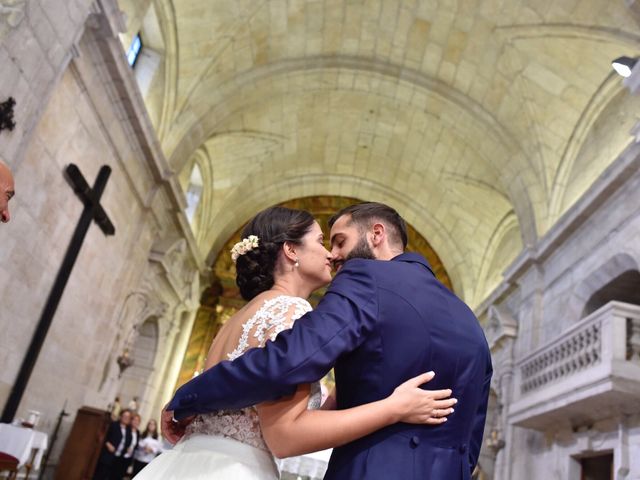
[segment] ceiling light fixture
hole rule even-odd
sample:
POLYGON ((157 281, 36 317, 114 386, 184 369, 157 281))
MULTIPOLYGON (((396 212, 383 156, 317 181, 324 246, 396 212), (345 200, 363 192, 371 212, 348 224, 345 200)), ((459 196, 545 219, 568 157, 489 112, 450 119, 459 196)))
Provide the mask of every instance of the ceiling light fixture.
POLYGON ((612 64, 613 69, 620 75, 626 78, 630 76, 632 70, 638 61, 638 59, 625 56, 621 56, 613 61, 612 64))

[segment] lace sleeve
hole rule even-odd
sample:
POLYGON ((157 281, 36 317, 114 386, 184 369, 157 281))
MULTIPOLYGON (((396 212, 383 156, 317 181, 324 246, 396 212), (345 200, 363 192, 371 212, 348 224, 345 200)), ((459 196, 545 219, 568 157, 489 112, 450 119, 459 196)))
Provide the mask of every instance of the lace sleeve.
POLYGON ((264 327, 264 331, 256 331, 256 337, 259 342, 260 346, 264 346, 267 340, 273 341, 279 333, 292 327, 294 322, 312 309, 311 305, 304 299, 297 297, 277 297, 280 301, 274 304, 269 310, 270 319, 264 327))
POLYGON ((299 297, 279 296, 266 301, 253 317, 252 317, 242 326, 243 330, 238 345, 235 350, 228 355, 229 360, 233 360, 241 355, 248 349, 254 347, 263 347, 267 340, 274 340, 280 332, 290 328, 296 320, 308 312, 312 310, 311 305, 305 300, 299 297))

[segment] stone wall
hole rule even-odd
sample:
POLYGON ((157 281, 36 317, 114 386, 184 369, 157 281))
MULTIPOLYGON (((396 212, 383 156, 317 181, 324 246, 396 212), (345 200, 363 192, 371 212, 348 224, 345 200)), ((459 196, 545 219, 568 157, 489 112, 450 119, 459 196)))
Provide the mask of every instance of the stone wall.
POLYGON ((2 67, 0 74, 0 100, 12 95, 17 101, 15 120, 19 127, 8 136, 5 132, 0 139, 0 155, 8 160, 9 164, 17 167, 25 157, 24 153, 29 145, 31 137, 49 97, 57 85, 61 76, 73 55, 72 48, 82 33, 86 19, 91 9, 92 0, 49 0, 45 2, 35 2, 24 0, 17 0, 10 2, 3 2, 3 8, 0 14, 0 63, 2 67))
MULTIPOLYGON (((487 470, 495 470, 495 479, 516 479, 559 478, 574 480, 580 479, 579 457, 613 450, 615 478, 624 478, 625 472, 633 472, 635 479, 640 470, 640 410, 618 408, 614 404, 598 399, 598 383, 582 385, 578 388, 586 398, 594 396, 592 412, 568 415, 550 427, 531 429, 513 425, 514 401, 519 397, 518 362, 548 344, 584 319, 589 298, 625 271, 639 271, 640 260, 640 144, 636 143, 626 149, 537 244, 525 250, 505 273, 505 280, 477 311, 485 324, 494 359, 494 391, 502 408, 499 420, 492 420, 487 426, 487 437, 494 429, 505 444, 495 460, 486 441, 484 461, 496 464, 487 466, 487 470)), ((544 402, 550 403, 555 389, 559 391, 567 380, 550 380, 544 402)), ((632 383, 623 387, 632 392, 639 387, 632 383)), ((631 358, 628 362, 632 367, 640 362, 631 358)))
POLYGON ((11 55, 0 72, 1 94, 13 94, 18 102, 16 131, 0 135, 0 150, 15 174, 17 196, 12 202, 12 222, 0 228, 0 332, 0 403, 5 404, 82 210, 82 204, 63 177, 64 166, 75 162, 91 185, 101 165, 108 165, 113 169, 101 201, 116 228, 115 236, 106 237, 96 225, 91 225, 16 415, 24 418, 31 409, 42 412, 38 428, 50 434, 63 407, 72 414, 65 420, 51 459, 55 463, 79 406, 87 405, 105 409, 122 388, 127 372, 121 377, 116 361, 126 348, 134 348, 142 323, 153 318, 158 336, 151 375, 141 381, 139 391, 143 421, 157 415, 172 393, 200 294, 200 278, 206 271, 184 214, 184 197, 160 149, 134 77, 127 64, 118 35, 120 24, 114 1, 104 1, 82 9, 78 4, 63 22, 65 37, 56 36, 36 41, 30 36, 57 19, 35 21, 36 15, 55 8, 59 16, 72 6, 51 5, 41 12, 35 2, 28 2, 25 19, 13 30, 0 30, 4 37, 0 55, 11 55))

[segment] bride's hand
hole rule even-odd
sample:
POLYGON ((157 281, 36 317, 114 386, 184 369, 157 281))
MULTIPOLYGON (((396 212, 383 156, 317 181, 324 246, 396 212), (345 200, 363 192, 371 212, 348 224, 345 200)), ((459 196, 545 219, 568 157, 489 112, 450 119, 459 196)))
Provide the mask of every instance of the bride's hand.
POLYGON ((189 417, 180 421, 174 421, 173 412, 166 410, 166 406, 162 409, 160 423, 162 436, 170 443, 174 445, 184 436, 186 428, 193 420, 195 416, 189 417))
POLYGON ((434 372, 429 372, 424 374, 411 378, 396 388, 391 396, 387 398, 398 416, 398 421, 407 423, 436 425, 441 424, 447 421, 446 417, 454 411, 453 406, 457 403, 457 399, 451 398, 452 390, 446 389, 430 391, 419 388, 422 384, 429 382, 435 376, 434 372))

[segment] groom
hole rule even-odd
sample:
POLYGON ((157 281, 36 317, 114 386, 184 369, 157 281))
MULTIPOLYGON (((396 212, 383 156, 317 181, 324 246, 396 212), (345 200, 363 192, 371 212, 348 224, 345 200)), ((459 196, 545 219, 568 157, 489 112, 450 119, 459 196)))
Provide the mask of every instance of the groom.
POLYGON ((297 321, 292 329, 281 334, 264 348, 250 350, 232 363, 223 362, 208 370, 181 387, 167 407, 164 417, 172 413, 177 418, 221 409, 240 408, 292 394, 298 384, 310 383, 321 378, 335 366, 337 409, 345 409, 384 398, 407 379, 432 369, 437 374, 429 384, 430 389, 451 388, 458 404, 446 423, 435 426, 397 423, 333 450, 325 480, 382 480, 397 479, 468 480, 476 464, 482 439, 492 370, 489 350, 482 330, 472 311, 437 280, 426 260, 415 253, 402 253, 407 244, 406 223, 394 209, 380 203, 364 203, 345 208, 330 219, 332 252, 338 273, 317 308, 297 321))

